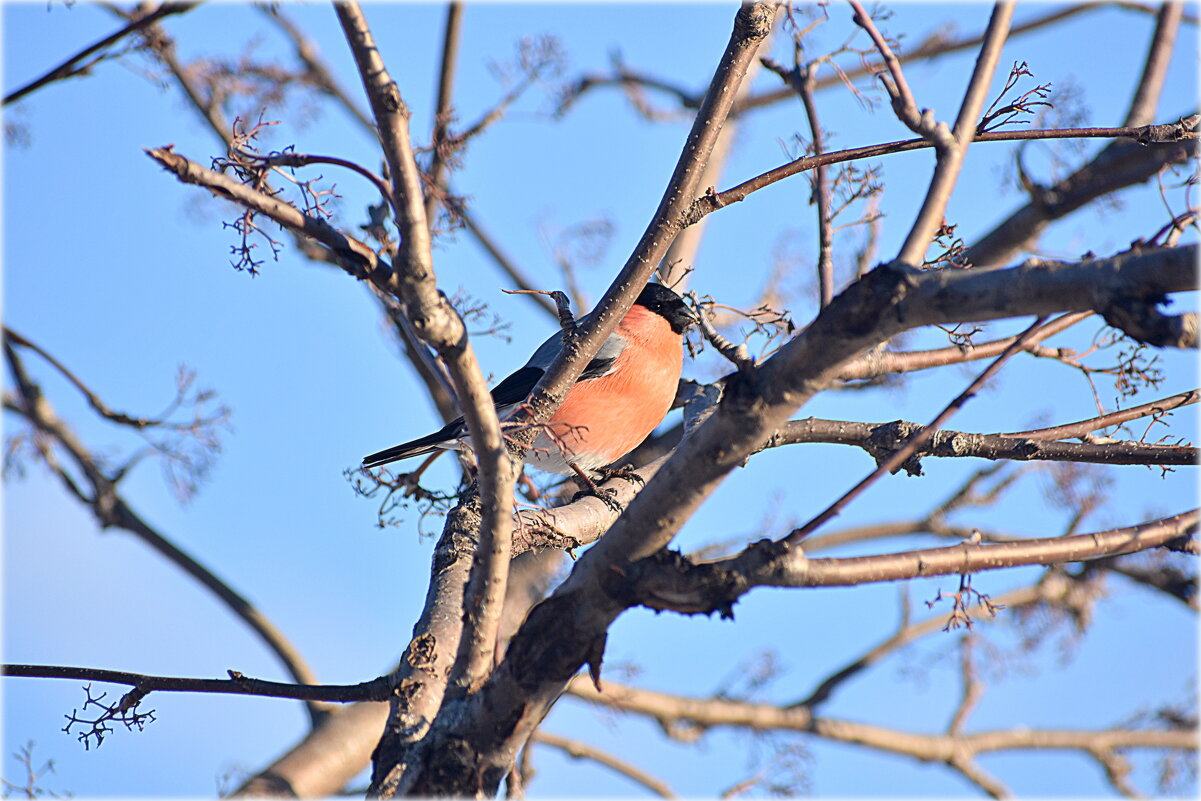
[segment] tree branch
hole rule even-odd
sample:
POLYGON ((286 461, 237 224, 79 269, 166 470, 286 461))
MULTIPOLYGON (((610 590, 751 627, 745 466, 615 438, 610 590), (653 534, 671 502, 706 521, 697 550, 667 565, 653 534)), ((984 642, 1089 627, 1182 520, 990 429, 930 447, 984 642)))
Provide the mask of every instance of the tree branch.
POLYGON ((944 127, 922 125, 914 129, 933 139, 938 156, 933 177, 917 218, 897 257, 899 261, 916 267, 923 263, 928 247, 944 218, 945 212, 962 166, 968 146, 972 143, 976 127, 1002 47, 1007 35, 1015 3, 1003 0, 995 5, 972 76, 953 129, 947 133, 944 127))
MULTIPOLYGON (((679 227, 678 221, 694 194, 704 165, 732 103, 736 89, 757 48, 770 30, 776 8, 767 2, 744 6, 737 14, 733 32, 664 196, 641 241, 594 311, 594 324, 581 326, 546 373, 529 399, 537 421, 548 418, 586 363, 621 318, 652 273, 679 227)), ((520 634, 511 642, 506 657, 480 692, 465 699, 461 714, 443 714, 444 724, 425 738, 402 776, 378 774, 372 791, 386 796, 396 792, 423 794, 493 792, 512 764, 518 749, 561 690, 566 676, 556 675, 544 682, 537 677, 556 672, 552 664, 575 658, 571 650, 525 674, 525 657, 513 658, 520 634), (506 726, 478 725, 465 730, 468 721, 492 720, 498 715, 508 721, 506 726), (471 736, 475 742, 463 749, 464 736, 471 736), (468 762, 448 771, 448 766, 463 760, 468 762)), ((541 642, 554 643, 553 636, 541 642)))
POLYGON ((1201 398, 1201 390, 1190 390, 1166 398, 1075 423, 1002 435, 992 435, 1035 440, 1058 440, 1070 437, 1080 437, 1098 430, 1148 416, 1159 416, 1178 408, 1195 403, 1201 398))
POLYGON ((759 586, 788 587, 848 586, 940 575, 966 574, 1019 566, 1056 564, 1116 556, 1166 546, 1177 547, 1196 533, 1199 514, 1195 510, 1139 525, 1088 534, 1032 539, 1000 543, 965 543, 947 547, 873 556, 808 559, 801 548, 786 538, 779 541, 763 540, 747 547, 741 554, 724 559, 696 564, 673 552, 663 551, 627 568, 624 576, 612 579, 609 592, 627 604, 687 614, 720 612, 723 617, 733 617, 732 606, 746 591, 759 586))
POLYGON ((1156 26, 1140 80, 1123 124, 1128 126, 1149 124, 1154 118, 1156 109, 1161 94, 1184 7, 1183 3, 1163 2, 1158 12, 1156 26))
POLYGON ((530 741, 556 747, 575 759, 589 759, 609 768, 641 785, 660 798, 675 798, 679 796, 664 782, 625 761, 586 743, 538 730, 530 737, 530 741))
MULTIPOLYGON (((997 460, 1033 461, 1063 461, 1119 465, 1161 465, 1184 466, 1197 464, 1198 449, 1194 447, 1158 445, 1129 441, 1097 443, 1060 442, 1058 437, 1039 437, 1008 434, 979 434, 938 429, 906 459, 888 470, 894 473, 903 468, 912 475, 921 475, 919 459, 924 456, 981 458, 997 460)), ((924 426, 901 420, 885 423, 869 423, 810 418, 788 422, 764 444, 763 448, 802 443, 823 443, 852 445, 862 448, 879 461, 896 452, 899 445, 924 426)), ((1147 410, 1146 415, 1161 412, 1154 404, 1147 404, 1156 411, 1147 410)), ((1096 430, 1107 426, 1102 422, 1089 430, 1096 430)), ((1093 426, 1091 421, 1076 425, 1093 426)))
POLYGON ((432 224, 436 217, 439 194, 445 195, 447 165, 443 151, 451 145, 447 140, 449 122, 452 112, 452 96, 460 36, 463 6, 458 0, 453 0, 447 6, 433 131, 431 137, 431 153, 428 174, 430 189, 425 201, 425 212, 427 220, 432 224))
MULTIPOLYGON (((7 340, 3 346, 20 398, 9 407, 23 416, 38 430, 55 442, 71 457, 90 486, 90 493, 86 493, 53 458, 47 448, 45 455, 48 465, 80 501, 88 505, 102 528, 117 527, 132 533, 195 579, 254 631, 298 684, 315 684, 315 676, 300 653, 276 627, 253 605, 218 577, 148 524, 133 510, 117 491, 118 479, 106 474, 89 451, 58 416, 38 385, 30 378, 11 344, 7 340)), ((325 712, 321 707, 310 704, 307 711, 315 725, 325 712)))
POLYGON ((906 436, 894 451, 883 458, 877 457, 878 465, 876 469, 823 511, 803 526, 790 533, 788 542, 797 543, 828 520, 840 513, 842 509, 886 472, 898 470, 908 459, 932 437, 938 428, 964 405, 992 376, 996 374, 1009 358, 1029 344, 1034 344, 1045 318, 1040 317, 1022 334, 961 393, 939 413, 929 425, 906 436))
MULTIPOLYGON (((1133 138, 1139 143, 1113 143, 1104 161, 1093 160, 1086 172, 1080 172, 1060 184, 1064 191, 1050 194, 1038 210, 1038 219, 1042 224, 1067 214, 1099 196, 1149 179, 1165 164, 1185 162, 1194 148, 1190 143, 1196 136, 1199 115, 1192 115, 1179 123, 1138 127, 1047 129, 984 132, 974 136, 973 142, 990 142, 1070 138, 1133 138)), ((698 197, 690 209, 688 219, 690 223, 732 203, 740 202, 754 192, 793 175, 824 165, 870 158, 934 146, 928 140, 917 138, 826 153, 794 160, 724 191, 698 197)), ((965 253, 964 259, 975 265, 998 263, 1011 258, 1016 249, 999 251, 994 244, 983 241, 965 253)), ((990 236, 1015 236, 1011 229, 998 226, 990 236)), ((1001 225, 1018 225, 1012 221, 1001 225)), ((1026 210, 1025 217, 1035 213, 1026 210)))
MULTIPOLYGON (((838 378, 842 381, 865 380, 883 376, 928 369, 998 356, 1018 339, 1014 336, 966 347, 956 345, 932 350, 903 352, 871 351, 845 365, 838 378)), ((1091 311, 1063 315, 1045 324, 1040 332, 1040 340, 1062 331, 1091 316, 1091 311)), ((1059 350, 1050 351, 1031 345, 1023 349, 1035 355, 1060 357, 1066 354, 1059 350)))
MULTIPOLYGON (((516 476, 504 445, 496 411, 461 319, 437 289, 433 269, 430 233, 423 203, 422 180, 413 155, 408 128, 409 111, 387 71, 360 7, 353 2, 334 5, 373 110, 393 185, 392 206, 400 239, 393 290, 401 300, 417 334, 434 348, 449 370, 467 424, 478 468, 478 523, 467 530, 474 531, 478 541, 461 609, 463 627, 446 681, 460 693, 481 682, 491 667, 508 571, 512 534, 509 510, 516 476)), ((413 711, 397 705, 390 724, 413 711)), ((426 694, 432 702, 442 693, 434 689, 426 694)), ((436 673, 429 673, 425 681, 440 681, 436 673)), ((437 649, 450 648, 451 642, 438 642, 437 649)), ((377 762, 376 780, 382 776, 377 762)))
POLYGON ((807 707, 782 708, 770 705, 717 699, 701 699, 655 692, 607 682, 603 694, 577 676, 568 689, 573 696, 595 704, 651 717, 667 730, 695 731, 719 727, 751 728, 757 730, 788 730, 809 733, 826 739, 908 756, 924 762, 941 762, 961 770, 953 761, 993 752, 1033 749, 1094 751, 1120 748, 1197 749, 1198 733, 1191 729, 1148 729, 1048 730, 1022 727, 957 735, 927 735, 814 715, 807 707))
POLYGON ((200 3, 190 2, 166 2, 155 9, 142 14, 122 28, 77 53, 43 75, 6 95, 3 100, 3 105, 7 106, 50 83, 77 75, 86 74, 95 63, 105 57, 102 55, 87 64, 80 64, 87 58, 128 36, 156 23, 165 17, 186 12, 196 7, 200 3))
POLYGON ((354 685, 329 685, 280 683, 247 677, 237 671, 229 671, 230 679, 211 679, 161 676, 95 668, 47 665, 4 664, 0 669, 3 675, 14 677, 62 679, 121 684, 134 687, 139 699, 152 692, 214 693, 341 703, 369 700, 384 701, 393 689, 390 677, 385 676, 354 685))

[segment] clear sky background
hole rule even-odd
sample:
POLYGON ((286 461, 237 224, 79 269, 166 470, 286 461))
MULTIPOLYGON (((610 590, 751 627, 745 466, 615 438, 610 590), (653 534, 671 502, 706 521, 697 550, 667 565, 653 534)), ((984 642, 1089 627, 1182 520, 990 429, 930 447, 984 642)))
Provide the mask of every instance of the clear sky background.
MULTIPOLYGON (((169 144, 202 164, 221 151, 178 91, 158 82, 136 55, 32 94, 5 114, 22 135, 4 148, 4 312, 6 323, 62 360, 112 407, 149 415, 170 401, 176 367, 185 363, 234 413, 210 479, 190 503, 178 504, 152 461, 140 466, 122 487, 137 512, 249 598, 294 641, 325 683, 354 683, 387 671, 406 644, 424 596, 432 541, 418 535, 415 513, 398 529, 375 528, 375 504, 354 496, 341 473, 368 453, 437 427, 437 415, 386 334, 370 294, 340 272, 305 261, 289 246, 255 278, 229 267, 230 211, 160 170, 141 149, 169 144)), ((31 463, 4 492, 4 661, 91 666, 167 675, 222 677, 228 668, 268 680, 285 678, 272 656, 214 598, 125 532, 104 532, 43 468, 31 463)), ((563 120, 551 120, 549 94, 537 86, 468 150, 453 185, 511 257, 547 289, 562 286, 547 240, 579 222, 607 218, 614 230, 603 259, 578 273, 590 302, 598 298, 643 231, 677 158, 688 122, 646 123, 614 89, 586 95, 563 120)), ((13 679, 4 681, 4 778, 20 777, 10 753, 29 740, 57 769, 43 784, 81 797, 213 795, 227 774, 258 769, 295 743, 307 721, 298 702, 237 697, 154 695, 157 720, 141 734, 120 730, 89 752, 59 729, 84 698, 78 682, 13 679)), ((640 686, 704 697, 771 654, 782 673, 755 698, 783 702, 804 697, 824 677, 887 636, 897 624, 899 594, 908 594, 916 613, 954 578, 833 590, 756 590, 739 602, 734 623, 630 611, 613 626, 605 661, 616 680, 635 665, 640 686)), ((1193 617, 1182 605, 1114 578, 1082 640, 1061 628, 1027 654, 1009 616, 986 628, 988 689, 968 728, 1104 727, 1193 694, 1197 643, 1193 617)), ((506 91, 489 65, 510 61, 522 36, 553 33, 568 58, 563 78, 607 69, 614 51, 633 67, 699 91, 707 82, 729 36, 733 3, 698 5, 471 4, 466 10, 455 104, 461 121, 473 121, 506 91)), ((591 742, 667 779, 683 795, 712 795, 754 773, 780 744, 802 743, 809 791, 820 796, 959 796, 974 790, 950 770, 851 746, 713 731, 692 747, 666 741, 650 721, 601 713, 567 698, 554 709, 544 728, 591 742)), ((731 475, 677 539, 681 549, 779 535, 827 505, 874 467, 864 452, 832 446, 796 446, 762 454, 731 475)), ((816 238, 808 184, 797 176, 711 217, 692 286, 734 307, 753 303, 779 255, 800 260, 793 319, 810 319, 816 238)), ((1142 67, 1154 15, 1108 7, 1008 42, 1001 64, 1026 59, 1038 82, 1072 94, 1083 125, 1119 125, 1142 67)), ((941 731, 958 702, 957 633, 930 637, 844 687, 822 713, 922 732, 941 731)), ((950 424, 961 431, 1010 431, 1091 417, 1097 409, 1081 374, 1045 359, 1019 358, 950 424)), ((476 339, 481 362, 499 377, 518 366, 554 326, 547 316, 499 290, 513 285, 462 232, 435 251, 440 284, 449 293, 463 287, 512 324, 504 339, 476 339)), ((96 5, 5 4, 2 84, 7 93, 119 25, 96 5)), ((371 4, 366 11, 388 65, 412 109, 415 138, 428 139, 444 10, 437 4, 371 4)), ((1155 232, 1167 218, 1153 184, 1053 226, 1042 243, 1046 255, 1109 254, 1155 232)), ((915 375, 903 389, 825 393, 798 414, 865 421, 928 420, 978 372, 970 367, 915 375)), ((289 47, 249 4, 215 4, 166 20, 183 58, 244 52, 289 57, 289 47)), ((969 245, 1024 201, 1011 182, 1012 145, 973 146, 949 215, 969 245)), ((1196 495, 1193 472, 1121 467, 1099 471, 1113 481, 1111 502, 1084 526, 1097 531, 1189 509, 1196 495)), ((924 478, 887 477, 837 520, 832 529, 924 514, 984 463, 926 460, 924 478)), ((1020 795, 1110 795, 1100 768, 1079 754, 990 755, 980 763, 1020 795)), ((358 125, 337 110, 311 115, 294 105, 266 110, 277 125, 265 146, 344 156, 376 169, 378 152, 358 125)), ((787 102, 744 118, 722 189, 785 162, 804 124, 799 102, 787 102)), ((1030 536, 1061 534, 1070 519, 1045 471, 1031 469, 999 506, 957 517, 964 523, 1030 536)), ((924 151, 883 159, 881 259, 896 254, 920 201, 934 159, 924 151)), ((909 137, 884 104, 872 111, 840 89, 819 94, 822 121, 839 149, 909 137)), ((641 795, 626 778, 542 747, 533 795, 565 797, 641 795)), ((31 355, 27 361, 58 411, 91 447, 117 460, 137 446, 128 433, 98 421, 62 377, 31 355)), ((990 6, 895 4, 884 28, 914 44, 936 29, 983 30, 990 6)), ((953 119, 974 58, 963 53, 906 69, 919 103, 953 119)), ((330 5, 286 6, 357 98, 359 87, 330 5)), ((1156 119, 1165 123, 1196 108, 1196 28, 1185 25, 1156 119)), ((330 168, 340 225, 357 227, 375 196, 366 181, 330 168)), ((1165 353, 1165 384, 1131 401, 1139 403, 1196 386, 1193 355, 1165 353)), ((848 7, 834 3, 813 47, 832 46, 849 34, 848 7)), ((976 588, 996 596, 1038 575, 1022 570, 977 576, 976 588)), ((1084 349, 1099 326, 1089 323, 1050 344, 1084 349)), ((1152 790, 1153 759, 1135 756, 1135 782, 1152 790)), ((1045 181, 1052 160, 1033 147, 1027 163, 1045 181)), ((853 231, 835 241, 843 265, 861 240, 853 231)), ((1176 434, 1196 440, 1192 412, 1175 415, 1176 434)), ((1022 329, 1028 319, 988 326, 988 339, 1022 329)), ((908 337, 906 347, 939 347, 945 336, 908 337)), ((685 375, 712 377, 718 366, 706 357, 685 375)), ((1103 376, 1097 390, 1109 409, 1117 393, 1103 376)), ((844 550, 840 556, 903 547, 889 543, 844 550)), ((1024 4, 1016 23, 1053 8, 1024 4)), ((448 464, 430 482, 453 487, 448 464)), ((773 89, 778 78, 761 73, 755 86, 773 89)), ((791 48, 777 40, 774 56, 788 62, 791 48)))

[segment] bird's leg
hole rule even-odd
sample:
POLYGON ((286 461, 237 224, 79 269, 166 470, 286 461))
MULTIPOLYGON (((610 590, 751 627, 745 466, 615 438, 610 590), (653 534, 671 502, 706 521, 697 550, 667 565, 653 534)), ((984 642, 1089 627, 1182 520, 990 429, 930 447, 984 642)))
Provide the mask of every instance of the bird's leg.
POLYGON ((531 502, 537 502, 540 498, 542 493, 526 473, 523 471, 518 479, 518 483, 525 488, 524 494, 531 502))
POLYGON ((587 473, 575 464, 569 462, 568 464, 575 473, 583 489, 573 497, 573 502, 584 496, 592 496, 596 497, 612 510, 620 514, 624 511, 623 506, 615 499, 616 489, 601 489, 587 473))
POLYGON ((601 475, 603 482, 613 478, 621 478, 641 486, 645 485, 645 479, 635 472, 632 464, 626 464, 625 466, 617 468, 607 467, 596 468, 596 472, 601 475))

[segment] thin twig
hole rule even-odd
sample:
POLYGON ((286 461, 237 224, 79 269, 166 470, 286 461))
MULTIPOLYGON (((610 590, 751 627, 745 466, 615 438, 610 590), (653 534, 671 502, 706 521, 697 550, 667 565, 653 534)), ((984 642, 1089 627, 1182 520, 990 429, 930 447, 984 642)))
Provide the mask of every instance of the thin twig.
POLYGON ((292 699, 313 702, 347 703, 361 701, 386 701, 392 688, 389 676, 351 685, 290 684, 251 678, 231 669, 229 679, 213 679, 161 676, 95 668, 48 665, 3 664, 0 671, 4 676, 92 681, 127 685, 137 688, 143 696, 151 692, 179 692, 214 693, 292 699))
POLYGON ((675 798, 679 796, 665 782, 607 752, 581 741, 552 734, 539 729, 531 736, 532 741, 555 747, 563 751, 569 756, 579 759, 590 759, 623 775, 646 788, 659 797, 664 798, 675 798))
POLYGON ((295 168, 315 164, 329 164, 350 170, 362 176, 373 184, 385 200, 391 197, 392 189, 388 181, 357 163, 340 157, 284 151, 274 152, 264 155, 236 149, 233 152, 242 159, 251 160, 265 166, 295 168))
MULTIPOLYGON (((853 21, 865 30, 879 53, 888 73, 877 73, 877 77, 883 82, 892 102, 892 106, 898 118, 910 129, 938 145, 932 137, 934 133, 932 115, 927 112, 919 112, 916 102, 905 77, 900 63, 885 38, 875 25, 871 16, 857 0, 848 0, 854 12, 853 21)), ((984 41, 988 41, 989 34, 986 32, 984 41)))
POLYGON ((463 6, 459 0, 453 0, 447 6, 433 130, 431 136, 431 151, 429 167, 427 171, 430 189, 426 197, 426 218, 432 227, 436 218, 439 196, 447 195, 446 186, 447 163, 443 149, 449 146, 448 138, 449 122, 452 111, 452 97, 460 37, 463 6))
POLYGON ((570 685, 568 690, 573 696, 598 705, 647 716, 670 732, 690 733, 709 728, 727 727, 808 732, 827 739, 909 756, 923 761, 947 763, 955 752, 972 755, 1017 749, 1048 748, 1085 750, 1103 744, 1119 748, 1197 748, 1197 731, 1189 729, 1124 729, 1068 730, 1040 729, 1024 726, 951 737, 944 734, 926 735, 844 720, 814 716, 805 708, 786 709, 766 704, 710 698, 697 698, 645 690, 608 681, 604 693, 598 692, 578 676, 570 685))
MULTIPOLYGON (((931 350, 891 352, 873 351, 845 364, 838 377, 840 381, 867 380, 881 376, 898 374, 969 362, 997 356, 1015 341, 1015 336, 968 346, 955 345, 931 350)), ((1045 338, 1062 331, 1092 316, 1093 312, 1078 312, 1066 314, 1048 322, 1040 332, 1045 338)), ((1025 349, 1033 355, 1054 358, 1063 358, 1075 352, 1058 349, 1045 349, 1031 344, 1025 349)))
POLYGON ((837 514, 850 502, 881 476, 898 468, 923 444, 933 435, 936 430, 960 408, 1016 353, 1035 340, 1038 330, 1046 318, 1040 316, 1033 325, 1029 328, 991 364, 958 396, 940 412, 928 426, 910 436, 905 443, 890 456, 882 461, 876 469, 826 509, 803 526, 790 533, 787 538, 788 543, 798 542, 837 514))
POLYGON ((968 148, 973 139, 977 122, 1007 34, 1014 7, 1012 0, 1003 0, 995 5, 975 67, 952 131, 946 132, 944 126, 938 125, 929 130, 923 129, 924 134, 934 138, 937 158, 934 174, 919 213, 897 257, 897 261, 914 266, 921 265, 934 234, 942 222, 968 148))
MULTIPOLYGON (((924 636, 943 629, 946 617, 940 614, 915 623, 903 622, 894 633, 821 681, 815 689, 803 700, 790 704, 784 708, 815 708, 829 699, 840 686, 863 671, 924 636)), ((1064 589, 1062 584, 1055 585, 1040 581, 1026 587, 1011 591, 997 598, 994 603, 1003 604, 1008 610, 1034 604, 1058 600, 1064 589)))
POLYGON ((1052 427, 998 435, 1006 437, 1021 437, 1033 440, 1056 440, 1087 435, 1095 431, 1143 417, 1163 414, 1177 408, 1196 403, 1201 397, 1201 390, 1190 390, 1166 398, 1086 420, 1052 427))
MULTIPOLYGON (((25 416, 36 428, 58 443, 70 456, 91 486, 90 494, 84 492, 62 467, 55 464, 50 453, 46 452, 47 462, 74 495, 90 506, 102 527, 114 526, 129 531, 199 582, 256 633, 298 683, 307 684, 315 683, 315 675, 295 646, 252 604, 209 570, 144 521, 117 492, 117 481, 104 472, 93 456, 58 416, 38 385, 29 377, 20 358, 6 341, 4 350, 22 401, 9 407, 25 416)), ((310 705, 308 709, 312 722, 316 725, 325 711, 319 707, 310 705)))
POLYGON ((1126 527, 1094 532, 988 543, 970 538, 955 545, 875 555, 837 558, 811 558, 785 538, 775 541, 764 539, 751 544, 735 556, 692 564, 678 554, 663 552, 638 564, 637 578, 628 585, 626 605, 687 614, 725 612, 744 595, 758 587, 797 588, 849 586, 946 575, 959 575, 1024 566, 1084 562, 1159 549, 1195 551, 1200 511, 1194 508, 1182 513, 1126 527))
MULTIPOLYGON (((818 233, 818 249, 817 270, 819 293, 819 308, 823 308, 829 304, 834 294, 831 217, 830 212, 831 199, 826 167, 822 165, 814 169, 812 201, 817 209, 818 233)), ((824 135, 818 118, 814 94, 816 83, 816 64, 801 64, 799 45, 797 65, 791 70, 784 69, 782 65, 768 58, 761 59, 761 63, 792 87, 801 99, 810 129, 813 155, 820 156, 825 152, 824 135)))
POLYGON ((291 39, 297 55, 306 68, 306 78, 339 102, 342 106, 373 138, 376 134, 373 122, 352 99, 325 64, 319 57, 316 46, 282 11, 279 3, 255 3, 255 5, 291 39))
MULTIPOLYGON (((824 165, 878 157, 891 154, 932 147, 932 143, 922 137, 830 152, 820 156, 810 156, 799 158, 723 191, 698 197, 690 211, 689 220, 694 221, 718 209, 743 200, 754 192, 793 175, 824 165)), ((1134 139, 1145 144, 1173 143, 1196 138, 1199 116, 1193 115, 1176 124, 1131 127, 1043 129, 984 132, 974 135, 973 142, 988 142, 1077 138, 1134 139)))
MULTIPOLYGON (((973 649, 975 642, 975 633, 969 632, 963 635, 960 642, 962 697, 948 725, 947 733, 951 735, 962 735, 968 718, 979 702, 983 694, 984 688, 978 676, 973 659, 973 649)), ((995 601, 993 606, 1000 606, 995 601)))
POLYGON ((47 84, 86 72, 95 62, 80 67, 80 62, 97 52, 138 31, 157 22, 165 17, 186 12, 196 7, 198 3, 193 2, 177 3, 168 2, 163 4, 156 9, 135 19, 122 28, 72 56, 40 77, 15 90, 4 97, 2 105, 7 105, 16 101, 47 84))

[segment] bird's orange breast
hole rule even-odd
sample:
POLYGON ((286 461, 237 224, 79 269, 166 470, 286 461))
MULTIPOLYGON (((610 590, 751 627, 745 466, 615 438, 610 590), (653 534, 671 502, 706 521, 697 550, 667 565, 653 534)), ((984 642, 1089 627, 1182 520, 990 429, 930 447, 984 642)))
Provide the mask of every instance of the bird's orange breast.
POLYGON ((593 469, 613 462, 639 445, 662 420, 670 409, 682 370, 682 337, 673 332, 665 318, 635 305, 614 331, 628 343, 618 356, 609 374, 575 384, 550 422, 551 430, 567 449, 566 458, 585 469, 593 469))

